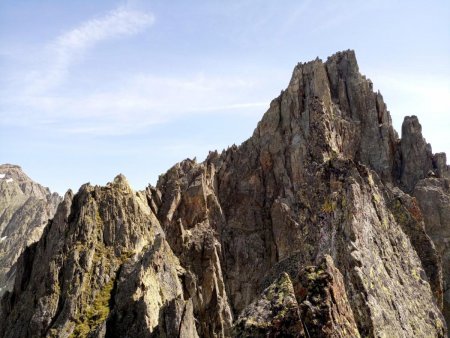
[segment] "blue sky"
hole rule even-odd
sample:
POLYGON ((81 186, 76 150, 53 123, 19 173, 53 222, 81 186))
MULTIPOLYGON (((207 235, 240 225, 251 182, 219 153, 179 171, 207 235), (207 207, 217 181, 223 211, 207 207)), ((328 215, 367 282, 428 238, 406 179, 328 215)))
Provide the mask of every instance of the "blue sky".
POLYGON ((240 143, 250 136, 269 103, 287 84, 296 63, 312 60, 318 56, 323 59, 337 51, 350 48, 356 51, 360 69, 383 94, 398 132, 404 115, 419 115, 425 136, 435 151, 450 152, 450 1, 432 1, 353 0, 347 1, 138 1, 62 1, 0 0, 0 163, 18 163, 33 179, 63 194, 69 187, 76 191, 82 183, 104 184, 120 173, 125 174, 135 189, 142 189, 175 163, 187 157, 203 160, 209 151, 240 143))

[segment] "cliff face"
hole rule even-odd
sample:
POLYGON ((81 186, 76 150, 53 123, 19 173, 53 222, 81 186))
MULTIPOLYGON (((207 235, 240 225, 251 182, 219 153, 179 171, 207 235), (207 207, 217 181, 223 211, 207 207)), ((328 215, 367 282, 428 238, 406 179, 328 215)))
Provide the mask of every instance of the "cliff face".
POLYGON ((414 194, 419 204, 422 211, 426 226, 427 232, 435 244, 438 253, 441 257, 443 274, 443 302, 444 314, 448 324, 450 321, 450 179, 432 177, 419 181, 415 187, 414 194))
POLYGON ((26 246, 31 244, 39 239, 48 220, 53 217, 57 206, 61 199, 56 193, 51 194, 48 188, 45 188, 33 181, 16 165, 5 164, 0 166, 0 296, 7 290, 12 290, 12 286, 14 281, 15 269, 14 265, 26 246))
POLYGON ((447 329, 442 313, 448 314, 449 259, 447 233, 449 229, 449 168, 442 154, 433 155, 421 134, 420 125, 415 117, 405 118, 401 139, 397 136, 381 94, 373 92, 371 82, 359 73, 354 52, 347 51, 333 55, 325 63, 318 59, 295 67, 289 86, 271 104, 251 138, 238 147, 234 146, 219 154, 213 151, 203 163, 187 160, 177 164, 159 179, 157 185, 140 192, 132 192, 122 175, 105 187, 83 186, 74 197, 69 191, 39 242, 27 248, 19 261, 14 290, 3 297, 0 324, 0 334, 6 337, 47 336, 134 337, 267 337, 445 337, 447 329))

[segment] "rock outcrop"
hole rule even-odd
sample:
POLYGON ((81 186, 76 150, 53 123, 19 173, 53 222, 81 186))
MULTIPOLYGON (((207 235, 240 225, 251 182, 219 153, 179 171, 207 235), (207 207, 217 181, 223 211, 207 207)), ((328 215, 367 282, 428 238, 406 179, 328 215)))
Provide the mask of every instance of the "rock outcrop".
POLYGON ((234 326, 233 335, 237 337, 342 337, 360 337, 354 318, 353 313, 348 301, 342 276, 334 266, 331 256, 325 256, 320 266, 308 266, 292 276, 285 272, 281 273, 277 279, 251 304, 241 313, 234 326))
POLYGON ((0 296, 7 290, 11 290, 14 281, 15 271, 15 264, 18 258, 26 247, 39 239, 48 220, 52 218, 61 199, 56 193, 52 194, 48 188, 45 188, 30 179, 22 170, 19 166, 7 164, 0 165, 0 296))
POLYGON ((3 297, 1 306, 0 335, 7 337, 47 336, 136 337, 443 337, 448 333, 443 311, 448 317, 448 214, 448 168, 444 154, 434 154, 422 138, 420 125, 415 117, 406 117, 401 140, 395 131, 381 93, 373 93, 372 82, 360 74, 353 50, 334 54, 325 62, 319 60, 297 65, 287 88, 272 103, 250 138, 239 146, 233 146, 221 153, 211 152, 203 163, 187 160, 175 165, 152 186, 141 192, 132 192, 122 175, 105 187, 83 186, 75 196, 69 192, 39 241, 28 248, 20 258, 14 289, 3 297))
POLYGON ((419 180, 424 178, 428 175, 435 175, 432 171, 433 167, 433 156, 430 143, 428 145, 422 135, 422 128, 416 116, 407 116, 404 120, 402 127, 401 152, 402 159, 401 174, 401 182, 405 188, 406 191, 411 192, 419 180))

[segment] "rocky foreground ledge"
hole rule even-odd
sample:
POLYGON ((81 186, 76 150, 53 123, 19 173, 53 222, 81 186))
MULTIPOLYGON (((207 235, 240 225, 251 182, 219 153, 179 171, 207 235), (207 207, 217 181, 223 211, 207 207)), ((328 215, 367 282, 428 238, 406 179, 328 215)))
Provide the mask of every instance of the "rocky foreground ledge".
POLYGON ((140 192, 133 192, 121 174, 105 187, 83 185, 76 195, 69 191, 38 242, 28 247, 18 261, 14 289, 3 297, 1 303, 0 335, 4 337, 325 337, 446 337, 447 328, 444 316, 449 320, 450 169, 443 154, 434 154, 422 136, 420 124, 415 116, 405 118, 400 139, 392 126, 390 115, 380 93, 373 93, 372 82, 360 74, 354 52, 347 51, 334 54, 325 62, 319 60, 297 65, 287 89, 274 99, 251 137, 239 147, 234 146, 221 153, 211 152, 203 163, 188 160, 178 163, 159 179, 157 185, 140 192))

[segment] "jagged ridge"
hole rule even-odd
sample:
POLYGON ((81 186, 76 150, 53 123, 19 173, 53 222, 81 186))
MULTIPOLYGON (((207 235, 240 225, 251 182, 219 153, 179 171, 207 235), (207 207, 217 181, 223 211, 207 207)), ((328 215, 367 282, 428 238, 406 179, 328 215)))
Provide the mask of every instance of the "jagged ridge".
MULTIPOLYGON (((316 336, 443 337, 447 332, 441 309, 448 309, 448 295, 444 296, 440 257, 426 232, 421 210, 425 212, 425 221, 430 224, 426 214, 437 208, 449 208, 447 203, 421 205, 428 199, 428 176, 432 175, 438 196, 448 194, 449 168, 442 154, 433 155, 423 139, 417 117, 406 118, 400 140, 380 93, 374 93, 371 82, 360 74, 353 50, 332 55, 325 63, 318 59, 295 67, 289 86, 270 106, 250 139, 219 154, 213 151, 203 163, 187 160, 176 165, 160 178, 156 187, 148 187, 145 192, 133 193, 121 175, 106 188, 83 186, 75 197, 69 193, 39 242, 27 250, 20 260, 14 291, 3 298, 0 333, 6 337, 50 335, 127 336, 240 337, 275 335, 302 337, 316 336), (408 194, 414 191, 419 203, 408 194)), ((450 228, 447 217, 435 221, 434 229, 450 228)), ((435 236, 439 252, 448 252, 446 241, 435 236)), ((444 264, 444 277, 448 283, 448 265, 444 264)))

